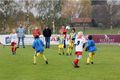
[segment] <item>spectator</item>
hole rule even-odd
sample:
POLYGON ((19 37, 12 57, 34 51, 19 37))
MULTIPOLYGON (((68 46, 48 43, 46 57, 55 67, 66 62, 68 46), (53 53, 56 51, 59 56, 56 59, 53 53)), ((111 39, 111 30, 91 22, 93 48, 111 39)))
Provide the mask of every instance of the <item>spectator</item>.
POLYGON ((17 29, 17 34, 18 40, 18 44, 17 48, 19 48, 20 42, 20 40, 22 40, 22 44, 23 48, 25 48, 24 41, 25 36, 25 32, 26 32, 22 25, 20 23, 20 25, 17 29))
POLYGON ((46 48, 50 48, 50 42, 51 32, 51 28, 50 30, 47 26, 43 31, 43 35, 45 38, 46 44, 46 48))

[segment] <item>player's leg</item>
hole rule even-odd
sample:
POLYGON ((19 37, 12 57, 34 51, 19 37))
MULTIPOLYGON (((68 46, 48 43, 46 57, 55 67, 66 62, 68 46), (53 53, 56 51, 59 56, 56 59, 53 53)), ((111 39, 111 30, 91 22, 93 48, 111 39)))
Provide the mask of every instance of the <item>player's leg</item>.
POLYGON ((76 55, 77 56, 75 60, 73 62, 74 67, 76 68, 80 67, 78 65, 79 60, 82 58, 82 53, 80 52, 81 53, 77 52, 76 55))
POLYGON ((36 60, 37 54, 35 53, 33 57, 33 64, 36 64, 36 60))
POLYGON ((90 64, 90 57, 91 53, 88 53, 87 62, 87 64, 90 64))
POLYGON ((11 47, 11 51, 14 56, 14 49, 12 45, 11 47))
POLYGON ((14 43, 13 47, 13 51, 15 55, 16 53, 16 48, 17 50, 16 42, 12 42, 14 43))
POLYGON ((67 50, 67 54, 65 55, 69 55, 70 53, 70 47, 68 46, 67 50))
POLYGON ((58 48, 58 54, 61 55, 61 45, 59 43, 58 48))
POLYGON ((14 45, 13 48, 13 53, 15 56, 16 52, 16 45, 14 45))
POLYGON ((46 64, 48 64, 48 61, 46 57, 43 53, 40 53, 40 57, 41 55, 45 61, 46 64))
POLYGON ((94 55, 95 55, 93 51, 91 54, 91 64, 93 64, 94 55))
POLYGON ((61 44, 61 51, 64 56, 65 52, 64 44, 61 44))
POLYGON ((87 64, 90 64, 91 62, 92 57, 92 53, 90 51, 88 54, 87 60, 87 64))
POLYGON ((11 45, 11 51, 14 56, 14 42, 12 42, 11 45))
POLYGON ((33 55, 33 64, 36 64, 37 62, 37 57, 41 54, 39 53, 34 52, 36 53, 33 55))
POLYGON ((73 47, 72 49, 72 45, 70 48, 70 52, 69 55, 72 55, 73 47))

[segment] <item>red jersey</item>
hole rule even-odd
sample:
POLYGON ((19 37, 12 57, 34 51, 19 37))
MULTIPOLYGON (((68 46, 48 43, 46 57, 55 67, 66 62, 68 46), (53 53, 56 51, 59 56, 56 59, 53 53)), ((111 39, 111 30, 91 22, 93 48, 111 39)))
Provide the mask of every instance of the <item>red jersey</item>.
POLYGON ((41 34, 40 29, 35 29, 34 28, 33 33, 34 38, 35 36, 39 36, 41 34))

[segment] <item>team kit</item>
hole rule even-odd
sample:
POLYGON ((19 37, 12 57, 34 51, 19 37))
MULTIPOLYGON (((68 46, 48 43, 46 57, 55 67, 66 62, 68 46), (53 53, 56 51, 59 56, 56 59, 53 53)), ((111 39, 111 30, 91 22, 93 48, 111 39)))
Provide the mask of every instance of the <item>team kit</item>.
MULTIPOLYGON (((58 55, 63 55, 72 56, 73 54, 74 49, 75 51, 74 53, 76 57, 75 58, 72 62, 71 61, 73 67, 75 68, 79 68, 80 67, 78 63, 79 63, 79 62, 82 57, 84 51, 88 52, 87 53, 87 58, 86 63, 87 65, 92 64, 94 64, 94 60, 93 62, 94 58, 96 49, 97 51, 95 43, 93 39, 92 35, 88 35, 87 37, 85 36, 84 35, 82 31, 80 31, 76 33, 76 32, 75 28, 71 28, 73 29, 71 30, 69 36, 70 34, 70 40, 68 45, 66 49, 65 46, 66 48, 65 44, 66 34, 61 30, 60 29, 59 34, 60 34, 57 39, 59 41, 58 50, 58 55)), ((34 30, 33 33, 34 40, 32 44, 33 51, 34 49, 35 51, 35 52, 33 56, 33 64, 36 65, 37 61, 37 57, 38 59, 40 55, 41 58, 42 56, 46 64, 48 64, 48 60, 44 54, 44 46, 45 46, 43 42, 39 37, 41 35, 39 31, 38 30, 34 30)), ((17 48, 17 44, 16 37, 17 39, 17 34, 15 29, 13 29, 11 35, 10 33, 11 45, 11 51, 14 56, 16 53, 17 48)))

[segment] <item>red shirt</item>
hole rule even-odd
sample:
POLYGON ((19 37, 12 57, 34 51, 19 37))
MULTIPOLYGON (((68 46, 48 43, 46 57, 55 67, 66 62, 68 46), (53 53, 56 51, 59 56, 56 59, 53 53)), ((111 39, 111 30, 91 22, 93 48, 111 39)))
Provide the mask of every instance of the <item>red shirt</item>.
POLYGON ((35 29, 34 28, 33 33, 34 38, 35 36, 39 36, 41 34, 40 29, 35 29))

